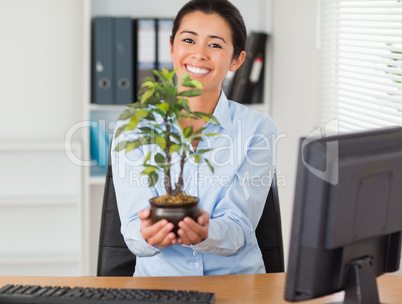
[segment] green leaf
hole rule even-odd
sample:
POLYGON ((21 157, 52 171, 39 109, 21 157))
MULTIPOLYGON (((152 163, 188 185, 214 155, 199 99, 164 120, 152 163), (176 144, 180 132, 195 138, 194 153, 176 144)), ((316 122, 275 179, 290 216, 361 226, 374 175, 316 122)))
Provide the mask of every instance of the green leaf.
POLYGON ((153 151, 149 151, 145 157, 144 160, 143 164, 144 162, 144 165, 148 162, 151 156, 152 152, 153 151))
POLYGON ((214 169, 209 160, 208 159, 204 159, 204 160, 207 164, 212 173, 214 173, 214 169))
POLYGON ((119 127, 115 134, 115 137, 118 137, 125 129, 126 125, 123 125, 119 127))
POLYGON ((219 125, 219 121, 216 118, 216 117, 210 114, 205 113, 201 112, 194 112, 190 113, 205 120, 208 121, 213 124, 219 125))
POLYGON ((144 105, 137 101, 137 102, 126 105, 131 109, 145 108, 147 106, 145 105, 144 105))
POLYGON ((160 166, 164 164, 165 162, 165 158, 161 153, 157 153, 154 158, 154 159, 158 166, 160 166))
POLYGON ((148 180, 149 187, 150 187, 154 186, 157 182, 159 178, 159 175, 155 172, 151 172, 148 176, 149 178, 149 182, 148 180))
POLYGON ((154 89, 156 85, 155 81, 153 81, 147 80, 149 81, 145 81, 141 86, 141 87, 146 88, 154 89))
POLYGON ((182 86, 187 87, 195 88, 196 87, 192 82, 191 80, 187 80, 187 81, 182 82, 182 86))
POLYGON ((126 148, 126 145, 128 141, 126 140, 122 140, 124 141, 120 141, 117 145, 116 144, 115 151, 119 151, 118 152, 126 148))
POLYGON ((186 127, 183 132, 184 137, 187 138, 192 135, 193 131, 193 127, 191 126, 187 127, 186 127))
POLYGON ((176 94, 172 95, 170 95, 166 96, 165 101, 167 103, 170 105, 175 104, 177 101, 176 94))
POLYGON ((131 117, 128 123, 125 128, 126 132, 128 130, 134 130, 137 126, 140 121, 148 115, 148 114, 147 110, 143 109, 138 109, 140 110, 136 111, 135 115, 131 117))
POLYGON ((200 90, 204 89, 203 88, 203 86, 201 82, 195 79, 191 79, 193 80, 187 80, 182 83, 182 86, 194 88, 196 88, 200 90))
POLYGON ((176 141, 180 143, 181 142, 181 138, 179 134, 175 133, 170 133, 169 136, 176 140, 176 141))
POLYGON ((153 70, 153 74, 159 78, 163 81, 167 80, 164 74, 161 72, 157 70, 153 70))
POLYGON ((197 151, 197 154, 202 154, 210 151, 213 149, 201 149, 197 151))
POLYGON ((126 154, 132 150, 138 148, 140 145, 136 139, 135 141, 131 142, 129 142, 126 146, 125 152, 126 154))
POLYGON ((173 69, 171 72, 170 72, 168 77, 167 77, 170 82, 172 82, 173 78, 175 75, 178 68, 173 69))
POLYGON ((200 140, 202 137, 202 135, 198 137, 197 136, 201 133, 203 133, 201 132, 207 128, 203 127, 195 131, 192 135, 189 140, 192 141, 196 140, 200 140))
POLYGON ((201 114, 200 112, 200 117, 206 121, 208 122, 209 120, 210 122, 211 116, 207 114, 202 114, 204 113, 201 114))
POLYGON ((212 115, 210 117, 210 122, 217 125, 221 125, 220 124, 216 117, 212 115))
POLYGON ((149 174, 157 170, 158 168, 154 166, 148 165, 146 167, 140 174, 149 174))
POLYGON ((143 93, 141 97, 141 103, 143 104, 154 94, 155 90, 153 89, 149 89, 143 93))
POLYGON ((133 107, 129 108, 123 111, 121 115, 119 116, 118 120, 125 120, 129 118, 134 115, 137 110, 136 108, 131 108, 133 107))
POLYGON ((165 102, 164 103, 158 104, 156 106, 157 108, 163 111, 168 111, 169 109, 169 103, 165 102))
POLYGON ((195 162, 198 163, 201 161, 200 155, 196 154, 194 154, 193 157, 195 162))
POLYGON ((186 73, 183 73, 182 78, 183 82, 188 81, 190 81, 191 80, 190 75, 188 72, 184 72, 186 73))
POLYGON ((161 72, 166 79, 166 80, 170 80, 168 79, 169 77, 169 73, 168 68, 167 70, 164 66, 161 71, 161 72))
POLYGON ((146 136, 148 137, 140 137, 134 140, 130 141, 126 144, 126 153, 134 149, 136 149, 141 146, 144 145, 150 144, 150 137, 146 136))
POLYGON ((205 133, 204 136, 216 136, 220 135, 220 133, 205 133))
POLYGON ((198 96, 202 94, 203 93, 202 91, 197 89, 192 89, 194 90, 188 90, 180 92, 177 94, 178 96, 191 97, 198 96))
POLYGON ((190 108, 189 105, 188 100, 184 99, 180 99, 178 103, 178 104, 182 105, 183 109, 187 112, 190 112, 190 108))
POLYGON ((127 131, 136 129, 136 128, 140 121, 135 118, 136 117, 131 117, 131 118, 128 124, 125 125, 124 131, 127 131))
POLYGON ((170 146, 169 151, 169 155, 171 155, 175 152, 178 152, 180 149, 180 145, 172 144, 174 145, 170 146))
POLYGON ((156 144, 163 150, 165 150, 166 146, 166 139, 161 136, 156 136, 154 141, 155 141, 156 144))
POLYGON ((141 130, 142 133, 152 133, 153 131, 153 129, 149 127, 142 127, 138 129, 141 130))

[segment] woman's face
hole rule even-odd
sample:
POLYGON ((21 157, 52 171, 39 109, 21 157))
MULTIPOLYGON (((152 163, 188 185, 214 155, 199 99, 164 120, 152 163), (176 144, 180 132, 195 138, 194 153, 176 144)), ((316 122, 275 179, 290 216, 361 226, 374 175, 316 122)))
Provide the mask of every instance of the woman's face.
POLYGON ((199 80, 204 85, 204 93, 211 91, 216 91, 219 95, 222 82, 228 71, 237 69, 244 60, 244 52, 240 55, 238 59, 232 59, 234 50, 231 37, 231 30, 229 26, 223 18, 216 14, 205 14, 199 11, 185 15, 182 20, 171 46, 171 55, 174 67, 177 68, 177 74, 179 81, 184 72, 189 72, 191 78, 199 80))

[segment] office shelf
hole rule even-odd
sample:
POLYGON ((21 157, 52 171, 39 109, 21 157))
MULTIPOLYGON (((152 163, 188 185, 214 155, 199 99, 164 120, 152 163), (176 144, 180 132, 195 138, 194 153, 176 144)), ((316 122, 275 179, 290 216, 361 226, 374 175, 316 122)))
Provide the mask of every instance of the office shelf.
POLYGON ((36 207, 57 206, 76 206, 79 204, 80 198, 78 197, 67 198, 55 197, 0 197, 0 207, 11 207, 16 208, 38 206, 36 207))
POLYGON ((58 253, 50 254, 47 253, 27 254, 14 253, 9 255, 0 255, 0 266, 21 266, 41 264, 51 265, 64 264, 70 264, 70 265, 79 263, 79 256, 77 253, 73 254, 58 253))
POLYGON ((44 253, 43 254, 23 255, 17 253, 11 256, 4 255, 0 256, 0 272, 4 274, 23 276, 31 275, 36 276, 60 276, 60 272, 65 276, 76 276, 76 274, 80 272, 80 264, 82 259, 76 254, 55 253, 52 255, 44 253))
POLYGON ((105 176, 91 176, 89 179, 90 184, 93 185, 97 185, 104 186, 105 182, 105 176))

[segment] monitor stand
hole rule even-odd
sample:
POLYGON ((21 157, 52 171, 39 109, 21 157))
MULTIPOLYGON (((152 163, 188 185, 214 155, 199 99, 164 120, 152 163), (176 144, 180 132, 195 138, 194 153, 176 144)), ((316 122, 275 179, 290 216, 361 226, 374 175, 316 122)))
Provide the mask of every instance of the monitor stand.
POLYGON ((355 261, 352 263, 350 265, 347 284, 345 288, 345 295, 343 303, 332 303, 335 304, 380 304, 378 292, 375 272, 372 258, 367 257, 355 261))

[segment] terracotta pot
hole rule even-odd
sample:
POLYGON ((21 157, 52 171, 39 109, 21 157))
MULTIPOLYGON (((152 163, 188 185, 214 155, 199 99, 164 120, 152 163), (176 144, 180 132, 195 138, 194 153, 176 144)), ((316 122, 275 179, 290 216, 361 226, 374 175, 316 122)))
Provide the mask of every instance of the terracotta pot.
POLYGON ((195 201, 191 202, 177 204, 167 203, 160 203, 154 202, 152 198, 149 201, 151 205, 151 214, 150 218, 154 224, 155 223, 162 219, 166 219, 174 224, 173 232, 177 233, 178 227, 178 223, 185 217, 189 217, 196 220, 200 214, 200 210, 198 206, 199 200, 198 198, 195 198, 195 201))

